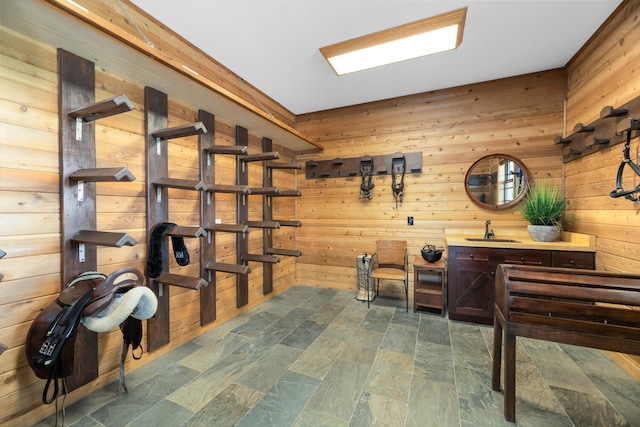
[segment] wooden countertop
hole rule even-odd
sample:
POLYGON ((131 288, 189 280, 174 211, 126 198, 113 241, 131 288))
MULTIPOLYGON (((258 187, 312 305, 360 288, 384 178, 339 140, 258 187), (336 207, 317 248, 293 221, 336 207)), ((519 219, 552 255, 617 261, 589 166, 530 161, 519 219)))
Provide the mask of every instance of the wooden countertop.
POLYGON ((595 236, 585 234, 569 232, 562 232, 561 240, 550 242, 540 242, 532 240, 526 228, 522 229, 499 229, 493 229, 495 237, 490 240, 472 241, 466 239, 471 238, 482 239, 484 235, 484 229, 445 229, 445 239, 447 246, 479 247, 492 248, 517 249, 552 250, 563 251, 596 252, 596 240, 595 236), (514 240, 510 242, 500 241, 501 239, 508 240, 514 240))

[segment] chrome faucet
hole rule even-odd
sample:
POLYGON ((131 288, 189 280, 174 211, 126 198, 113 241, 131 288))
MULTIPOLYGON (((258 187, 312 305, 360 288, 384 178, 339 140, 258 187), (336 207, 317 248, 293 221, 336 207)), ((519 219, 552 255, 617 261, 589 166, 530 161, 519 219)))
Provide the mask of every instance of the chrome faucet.
POLYGON ((491 225, 491 221, 489 220, 487 220, 485 224, 485 232, 484 239, 489 239, 492 237, 496 237, 492 229, 490 232, 489 227, 490 223, 491 225))

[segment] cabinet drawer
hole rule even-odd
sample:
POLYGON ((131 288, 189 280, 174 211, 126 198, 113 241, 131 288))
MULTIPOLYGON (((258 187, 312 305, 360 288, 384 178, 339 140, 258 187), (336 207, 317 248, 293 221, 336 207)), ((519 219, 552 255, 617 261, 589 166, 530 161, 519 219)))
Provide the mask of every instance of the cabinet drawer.
POLYGON ((416 305, 422 305, 432 307, 441 307, 443 302, 443 298, 442 294, 426 293, 416 291, 414 295, 416 305))
POLYGON ((468 262, 487 263, 494 263, 494 256, 493 251, 483 248, 457 248, 455 255, 455 260, 458 261, 468 262))
POLYGON ((591 252, 581 252, 559 251, 552 251, 552 266, 555 267, 568 268, 591 269, 591 270, 595 269, 595 253, 591 252))
POLYGON ((546 266, 550 266, 552 261, 552 256, 549 251, 531 250, 517 250, 496 250, 496 264, 506 264, 527 265, 546 266))

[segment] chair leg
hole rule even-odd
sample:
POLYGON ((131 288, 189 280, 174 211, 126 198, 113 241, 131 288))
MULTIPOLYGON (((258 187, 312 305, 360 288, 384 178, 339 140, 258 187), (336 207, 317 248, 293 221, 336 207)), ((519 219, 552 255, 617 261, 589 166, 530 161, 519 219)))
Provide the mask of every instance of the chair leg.
POLYGON ((406 309, 407 314, 408 312, 408 282, 405 282, 405 291, 406 309))
POLYGON ((507 421, 515 422, 516 400, 516 383, 516 336, 505 332, 504 341, 504 414, 507 421))
POLYGON ((495 391, 500 391, 502 354, 502 336, 503 330, 501 325, 496 315, 494 321, 493 344, 492 376, 492 389, 495 391))

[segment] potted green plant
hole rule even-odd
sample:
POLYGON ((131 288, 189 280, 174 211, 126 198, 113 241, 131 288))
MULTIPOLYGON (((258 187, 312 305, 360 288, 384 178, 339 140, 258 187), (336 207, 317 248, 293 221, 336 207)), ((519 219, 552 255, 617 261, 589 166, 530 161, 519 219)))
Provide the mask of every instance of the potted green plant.
POLYGON ((562 220, 564 216, 565 206, 565 200, 564 195, 559 186, 550 183, 545 180, 529 187, 521 205, 520 211, 524 218, 530 222, 528 230, 533 240, 548 242, 557 240, 560 236, 562 231, 562 220))

